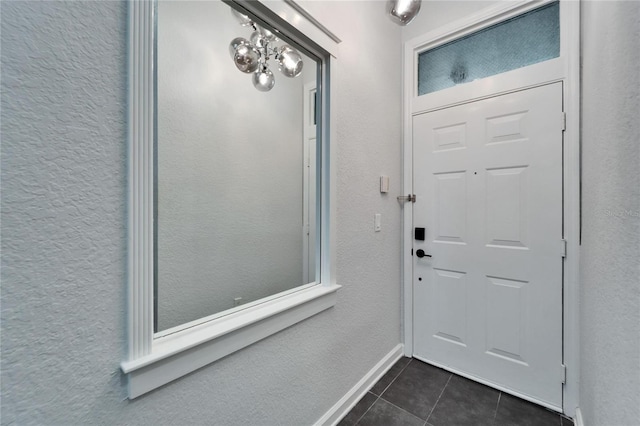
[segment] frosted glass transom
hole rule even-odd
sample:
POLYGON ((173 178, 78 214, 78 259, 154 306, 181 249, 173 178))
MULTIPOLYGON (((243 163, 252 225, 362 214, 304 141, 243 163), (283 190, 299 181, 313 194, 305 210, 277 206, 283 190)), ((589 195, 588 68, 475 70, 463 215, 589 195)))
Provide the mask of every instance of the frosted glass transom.
POLYGON ((559 2, 554 2, 531 11, 486 28, 451 42, 423 52, 418 55, 418 96, 423 95, 458 85, 559 57, 560 45, 559 2))

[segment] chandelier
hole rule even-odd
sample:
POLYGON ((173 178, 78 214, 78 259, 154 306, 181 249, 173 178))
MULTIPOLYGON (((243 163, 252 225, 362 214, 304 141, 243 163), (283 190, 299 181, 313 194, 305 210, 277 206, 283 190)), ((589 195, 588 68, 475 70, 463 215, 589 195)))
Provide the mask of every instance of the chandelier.
POLYGON ((294 78, 301 74, 303 66, 302 58, 299 52, 292 47, 286 44, 279 46, 274 45, 279 40, 272 32, 259 26, 247 16, 231 8, 232 13, 242 26, 254 29, 249 40, 242 37, 237 37, 232 40, 229 46, 229 52, 238 70, 251 75, 254 87, 258 90, 264 92, 270 91, 275 86, 275 76, 269 68, 269 60, 273 57, 277 64, 279 70, 285 77, 294 78))
POLYGON ((387 9, 392 21, 402 26, 409 24, 419 12, 421 7, 421 0, 389 0, 387 4, 387 9))

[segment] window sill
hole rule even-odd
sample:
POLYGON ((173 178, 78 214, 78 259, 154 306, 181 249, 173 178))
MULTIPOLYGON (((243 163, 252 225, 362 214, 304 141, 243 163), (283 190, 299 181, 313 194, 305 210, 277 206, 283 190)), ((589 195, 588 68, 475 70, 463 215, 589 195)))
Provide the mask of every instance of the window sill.
POLYGON ((237 312, 164 337, 154 339, 151 353, 138 359, 122 362, 121 369, 129 377, 129 398, 135 398, 260 340, 314 315, 335 305, 337 291, 341 285, 323 285, 319 284, 306 289, 286 295, 251 308, 237 312))

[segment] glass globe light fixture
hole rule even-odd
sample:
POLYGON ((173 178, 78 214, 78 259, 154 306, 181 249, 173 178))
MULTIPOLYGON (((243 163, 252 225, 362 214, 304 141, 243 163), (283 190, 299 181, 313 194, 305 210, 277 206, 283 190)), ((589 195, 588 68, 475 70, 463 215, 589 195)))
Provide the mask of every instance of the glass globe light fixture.
POLYGON ((269 30, 262 27, 258 26, 257 29, 265 38, 269 43, 278 41, 278 38, 269 30))
POLYGON ((252 77, 253 84, 256 89, 262 92, 268 92, 274 87, 275 83, 275 78, 273 73, 265 64, 262 69, 255 72, 252 77))
POLYGON ((296 77, 302 72, 303 64, 302 58, 300 54, 294 49, 288 45, 283 45, 280 49, 276 58, 278 65, 279 69, 282 73, 284 75, 291 78, 296 77))
POLYGON ((393 21, 401 26, 405 26, 411 22, 419 12, 421 7, 421 0, 389 0, 387 4, 388 13, 393 21))
POLYGON ((241 71, 245 73, 253 73, 258 69, 260 57, 260 52, 254 47, 250 45, 246 45, 242 44, 244 45, 240 45, 236 48, 236 52, 234 56, 234 62, 237 68, 241 71))
POLYGON ((252 81, 255 88, 262 92, 269 92, 275 85, 275 77, 268 64, 269 59, 274 58, 281 73, 287 77, 294 78, 301 74, 303 66, 303 62, 301 54, 291 46, 285 44, 279 47, 274 44, 279 41, 273 32, 256 24, 250 17, 232 9, 232 14, 242 26, 252 27, 253 31, 248 40, 242 37, 235 37, 229 45, 229 51, 236 66, 243 73, 252 74, 252 81))
POLYGON ((236 51, 239 45, 248 45, 249 41, 242 37, 235 37, 231 42, 229 46, 229 52, 232 59, 235 57, 236 51))
POLYGON ((252 44, 258 48, 266 48, 268 43, 268 42, 265 36, 260 32, 256 30, 251 34, 250 39, 251 44, 252 44))

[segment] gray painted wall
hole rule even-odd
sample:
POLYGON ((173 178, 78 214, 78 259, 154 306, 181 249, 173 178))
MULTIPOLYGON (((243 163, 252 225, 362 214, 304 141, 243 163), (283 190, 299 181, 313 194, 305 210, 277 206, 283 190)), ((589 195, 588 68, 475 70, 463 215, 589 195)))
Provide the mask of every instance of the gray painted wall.
POLYGON ((411 23, 402 29, 402 36, 403 42, 422 35, 457 20, 478 12, 499 2, 495 0, 457 0, 453 1, 449 0, 423 0, 421 10, 411 23))
POLYGON ((269 61, 277 83, 269 93, 258 92, 253 86, 250 76, 237 70, 228 52, 229 41, 239 36, 249 38, 252 30, 239 24, 225 3, 212 1, 163 1, 158 4, 158 297, 158 329, 162 330, 232 308, 236 297, 242 297, 243 304, 306 284, 303 280, 303 86, 305 77, 315 81, 316 63, 305 56, 304 73, 296 78, 288 78, 279 73, 274 58, 269 61))
MULTIPOLYGON (((125 124, 126 74, 125 3, 77 2, 57 3, 0 1, 2 17, 2 423, 55 424, 236 424, 247 423, 310 424, 321 415, 399 341, 399 212, 394 197, 400 190, 400 68, 399 29, 383 15, 384 2, 332 3, 310 2, 307 7, 344 40, 340 48, 338 131, 338 278, 343 287, 336 307, 130 403, 126 399, 118 364, 124 352, 125 272, 125 124), (379 174, 391 175, 390 196, 377 194, 379 174), (383 232, 372 233, 372 214, 383 213, 383 232)), ((638 252, 640 231, 636 212, 640 211, 638 108, 638 2, 585 2, 583 6, 583 241, 581 257, 581 407, 587 425, 633 425, 638 417, 640 308, 638 252)), ((405 33, 407 39, 460 17, 446 14, 445 2, 436 2, 442 20, 405 33)))
POLYGON ((400 341, 400 268, 399 261, 400 209, 394 197, 399 194, 401 112, 400 29, 385 17, 382 2, 341 2, 324 4, 325 24, 341 37, 336 126, 338 162, 337 277, 342 287, 335 307, 143 397, 129 402, 119 368, 125 349, 126 185, 126 6, 124 2, 63 2, 1 1, 2 126, 2 424, 31 424, 276 425, 303 425, 313 423, 400 341), (383 196, 378 192, 378 175, 391 175, 391 192, 383 196), (373 233, 373 214, 382 213, 383 225, 381 233, 373 233))
POLYGON ((582 19, 583 90, 582 183, 582 222, 580 323, 581 365, 580 405, 586 426, 606 425, 627 426, 637 425, 640 418, 640 126, 638 120, 640 108, 640 87, 638 76, 640 65, 640 2, 610 2, 583 2, 582 19))

